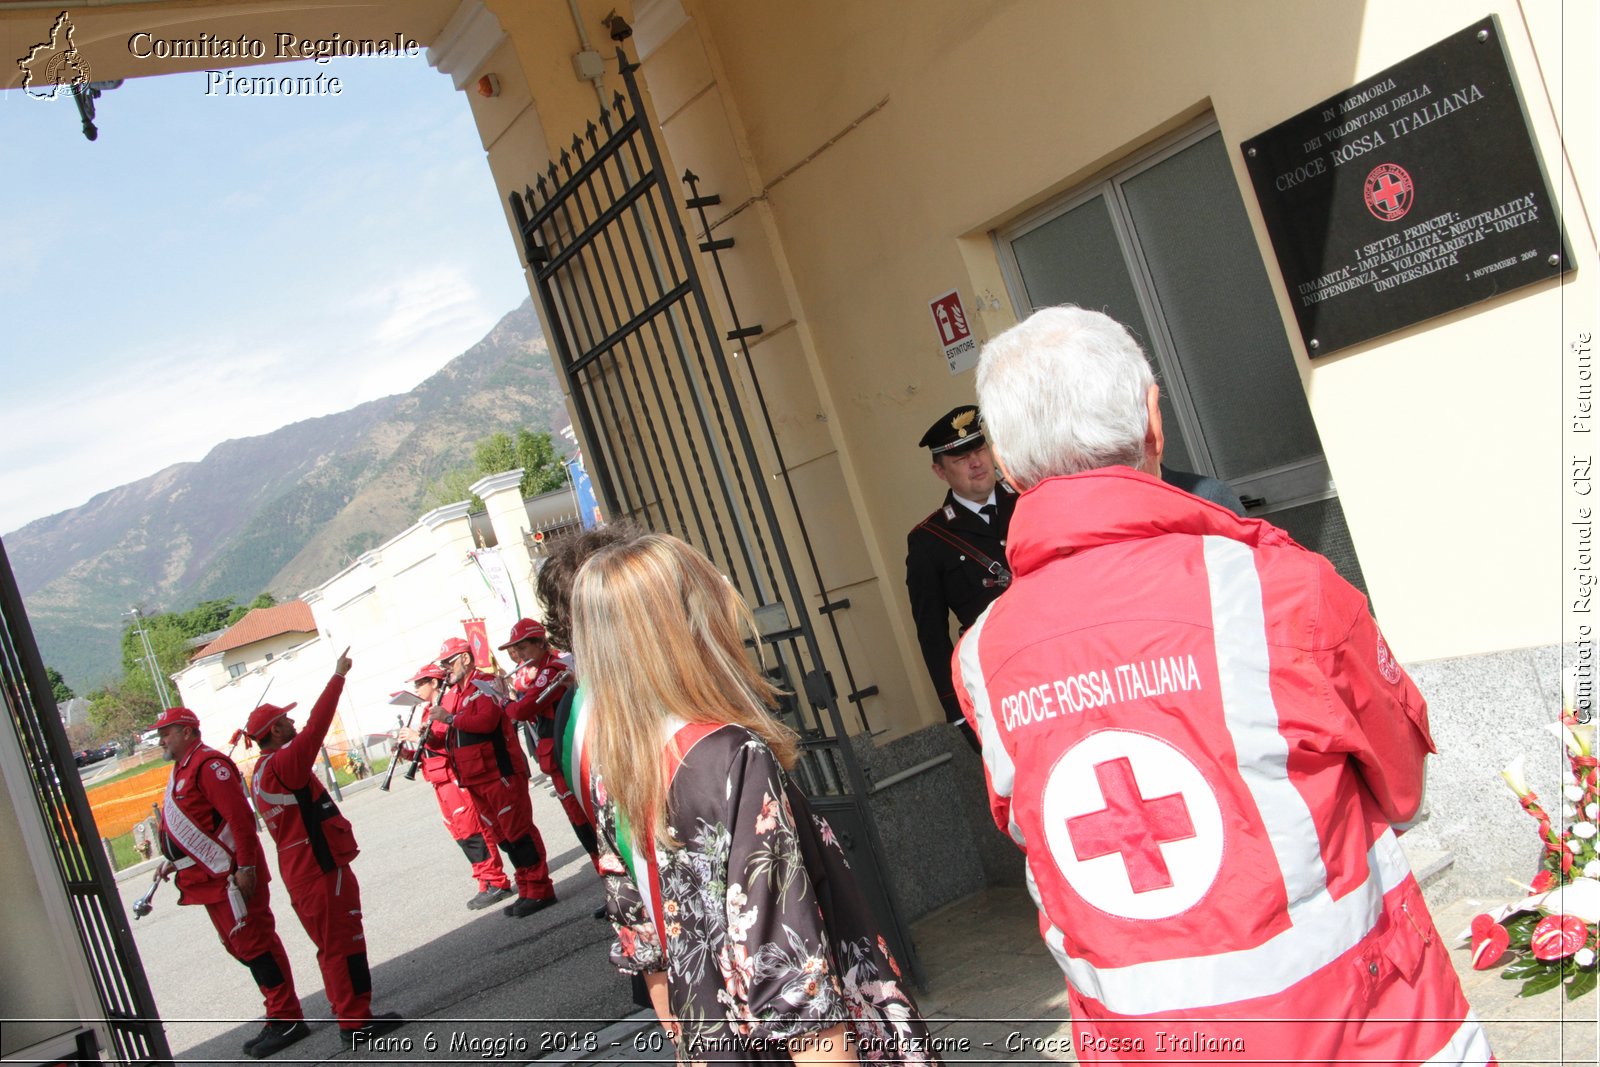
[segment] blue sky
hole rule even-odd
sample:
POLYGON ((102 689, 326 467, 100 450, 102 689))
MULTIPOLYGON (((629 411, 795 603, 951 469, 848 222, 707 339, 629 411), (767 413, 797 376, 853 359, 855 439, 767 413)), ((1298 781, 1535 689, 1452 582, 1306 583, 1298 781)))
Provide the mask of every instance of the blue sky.
POLYGON ((178 462, 201 459, 211 446, 410 388, 468 347, 528 295, 519 261, 466 100, 422 58, 371 57, 242 68, 239 74, 338 76, 342 94, 316 97, 207 96, 204 72, 129 80, 97 101, 99 140, 86 141, 72 103, 0 92, 0 139, 9 165, 0 169, 0 256, 12 268, 0 273, 5 412, 0 439, 0 534, 178 462))

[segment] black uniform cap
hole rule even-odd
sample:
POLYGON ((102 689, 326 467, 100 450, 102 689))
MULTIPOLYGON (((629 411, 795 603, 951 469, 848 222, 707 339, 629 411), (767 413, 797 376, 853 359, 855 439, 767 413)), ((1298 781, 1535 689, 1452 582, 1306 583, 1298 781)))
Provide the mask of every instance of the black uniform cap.
POLYGON ((960 405, 944 415, 930 427, 919 442, 919 446, 929 448, 933 456, 968 451, 986 442, 980 414, 977 405, 960 405))

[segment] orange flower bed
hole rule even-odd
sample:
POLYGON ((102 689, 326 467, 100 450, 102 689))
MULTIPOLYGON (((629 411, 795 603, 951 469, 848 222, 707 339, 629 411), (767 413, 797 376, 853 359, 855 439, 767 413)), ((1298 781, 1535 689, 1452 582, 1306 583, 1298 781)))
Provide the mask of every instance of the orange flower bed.
POLYGON ((156 763, 145 771, 120 780, 87 789, 87 796, 100 836, 107 838, 116 837, 130 831, 134 825, 152 815, 152 806, 160 803, 165 790, 170 767, 163 763, 156 763))

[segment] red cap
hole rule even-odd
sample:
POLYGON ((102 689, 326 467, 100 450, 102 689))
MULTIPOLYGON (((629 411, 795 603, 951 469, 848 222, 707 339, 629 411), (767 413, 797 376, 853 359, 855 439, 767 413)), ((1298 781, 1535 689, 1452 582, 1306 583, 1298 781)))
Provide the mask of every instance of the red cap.
POLYGON ((436 658, 436 662, 442 662, 463 653, 471 653, 471 646, 464 638, 456 637, 450 637, 444 641, 436 658))
POLYGON ((418 670, 416 674, 407 681, 413 684, 425 680, 444 680, 446 676, 444 671, 434 663, 429 663, 418 670))
POLYGON ((298 705, 296 701, 286 706, 280 706, 269 704, 261 704, 253 710, 247 721, 245 731, 251 738, 260 741, 275 721, 285 716, 298 705))
POLYGON ((174 707, 165 709, 156 721, 153 728, 159 731, 167 726, 186 725, 198 729, 200 725, 198 717, 193 711, 184 707, 174 707))
POLYGON ((538 621, 525 618, 520 620, 512 627, 508 641, 497 647, 501 650, 505 650, 518 643, 525 640, 545 638, 547 632, 545 627, 538 621))

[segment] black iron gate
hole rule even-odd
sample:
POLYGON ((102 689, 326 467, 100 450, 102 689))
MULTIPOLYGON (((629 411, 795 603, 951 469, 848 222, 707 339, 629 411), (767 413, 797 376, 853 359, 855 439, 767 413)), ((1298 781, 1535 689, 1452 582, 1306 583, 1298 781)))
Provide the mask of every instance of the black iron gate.
MULTIPOLYGON (((753 605, 777 682, 792 694, 780 711, 801 737, 802 753, 795 775, 817 808, 832 822, 901 957, 921 984, 922 971, 878 860, 884 854, 866 797, 866 785, 843 724, 831 663, 839 670, 863 728, 868 726, 864 704, 878 689, 857 685, 834 614, 850 607, 845 597, 830 602, 746 345, 763 327, 740 324, 718 256, 734 242, 707 238, 697 247, 713 257, 733 330, 719 335, 631 65, 619 48, 618 56, 626 88, 531 186, 509 198, 559 366, 563 371, 587 451, 585 459, 609 514, 676 534, 703 550, 753 605), (788 505, 784 516, 803 548, 810 590, 803 589, 722 344, 738 344, 746 384, 753 392, 788 505), (809 611, 811 596, 831 635, 826 660, 809 611)), ((699 195, 695 175, 686 174, 688 206, 701 214, 719 198, 699 195)))
POLYGON ((109 1051, 116 1062, 132 1065, 171 1061, 170 1052, 105 852, 98 840, 86 797, 4 547, 0 543, 0 611, 4 624, 0 645, 0 676, 7 711, 21 748, 27 777, 55 857, 57 874, 65 890, 113 1046, 109 1051))

